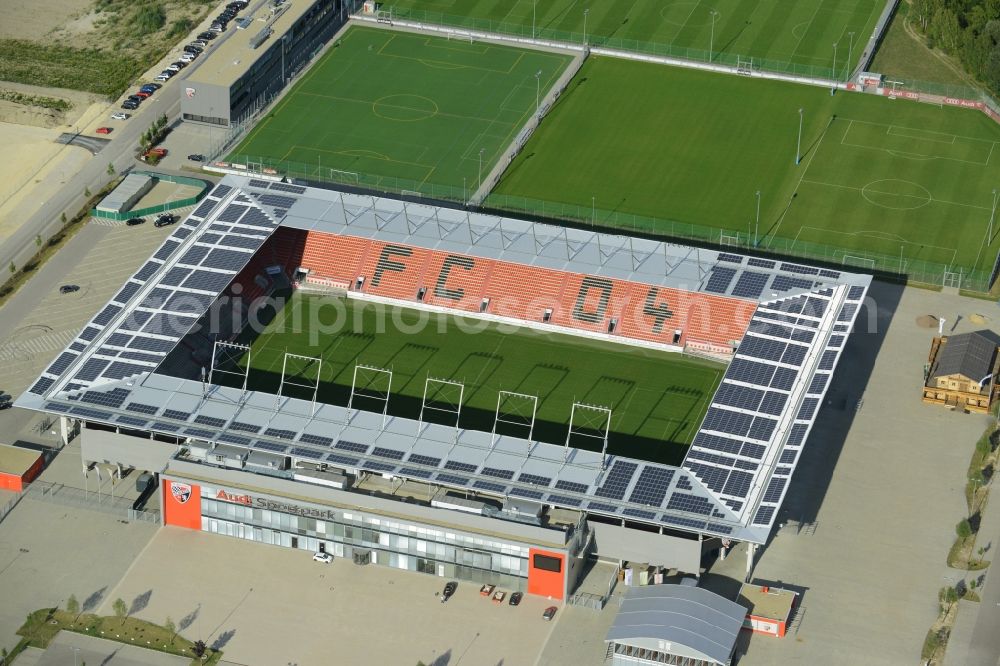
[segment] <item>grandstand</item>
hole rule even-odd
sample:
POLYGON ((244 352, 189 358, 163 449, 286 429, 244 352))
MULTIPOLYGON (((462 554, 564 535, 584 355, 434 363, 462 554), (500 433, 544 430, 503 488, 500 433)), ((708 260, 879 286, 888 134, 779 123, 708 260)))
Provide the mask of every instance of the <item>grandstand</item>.
MULTIPOLYGON (((587 547, 588 525, 616 525, 627 537, 598 540, 596 556, 634 560, 641 551, 654 563, 695 572, 703 538, 764 544, 870 282, 869 276, 652 241, 563 228, 430 205, 306 187, 249 177, 228 176, 174 232, 16 403, 83 424, 84 460, 106 460, 157 471, 179 484, 278 491, 273 478, 282 477, 281 497, 309 497, 295 471, 309 464, 336 471, 360 486, 376 476, 423 488, 413 495, 458 491, 482 501, 503 504, 531 501, 543 511, 575 516, 561 543, 549 532, 528 537, 502 516, 479 528, 533 545, 538 539, 570 559, 587 547), (673 352, 710 355, 730 362, 682 465, 672 466, 564 445, 386 415, 373 410, 257 391, 216 381, 221 349, 247 350, 234 344, 242 323, 226 328, 213 323, 221 306, 235 299, 243 323, 259 308, 259 297, 289 286, 342 292, 349 298, 445 312, 673 352), (268 458, 259 475, 248 473, 251 459, 268 458), (209 451, 197 464, 190 460, 194 450, 209 451)), ((168 513, 165 521, 209 530, 201 517, 168 513)), ((439 508, 420 520, 453 524, 455 513, 439 508)), ((372 501, 350 493, 353 506, 367 507, 372 501)), ((521 570, 532 590, 533 567, 521 570)), ((336 494, 315 501, 347 502, 336 494)))

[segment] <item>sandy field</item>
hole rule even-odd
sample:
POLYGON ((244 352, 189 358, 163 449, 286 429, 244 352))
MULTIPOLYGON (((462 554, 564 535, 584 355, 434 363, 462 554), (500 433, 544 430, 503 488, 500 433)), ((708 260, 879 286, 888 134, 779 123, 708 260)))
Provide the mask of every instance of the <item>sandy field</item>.
POLYGON ((37 40, 45 37, 53 31, 74 19, 88 14, 92 0, 0 0, 0 15, 3 19, 0 23, 0 38, 8 38, 37 40))

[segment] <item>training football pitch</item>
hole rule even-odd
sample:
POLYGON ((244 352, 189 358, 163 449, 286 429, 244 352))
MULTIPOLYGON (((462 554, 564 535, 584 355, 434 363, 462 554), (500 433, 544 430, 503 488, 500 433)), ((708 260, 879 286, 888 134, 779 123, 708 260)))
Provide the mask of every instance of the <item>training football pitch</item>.
POLYGON ((1000 246, 1000 222, 994 225, 992 238, 986 243, 994 189, 1000 181, 1000 154, 993 156, 1000 129, 981 112, 843 92, 832 95, 825 89, 602 58, 591 57, 502 179, 487 203, 496 207, 539 212, 538 199, 567 205, 546 206, 543 214, 568 216, 601 224, 721 242, 723 233, 742 247, 755 242, 762 248, 885 270, 911 271, 918 260, 989 270, 1000 246), (799 144, 800 108, 802 112, 801 150, 799 144))
POLYGON ((280 173, 321 180, 375 186, 390 178, 392 189, 418 189, 427 183, 448 186, 461 196, 463 187, 475 192, 481 171, 483 178, 534 110, 538 93, 543 96, 564 69, 570 58, 559 54, 355 26, 337 41, 230 155, 228 160, 276 168, 280 173))
MULTIPOLYGON (((323 360, 321 364, 293 357, 287 362, 285 395, 311 400, 311 388, 319 372, 319 401, 346 406, 356 364, 392 369, 391 388, 385 374, 358 370, 358 384, 365 396, 354 407, 382 411, 382 404, 374 398, 389 389, 389 414, 417 418, 427 377, 463 382, 462 427, 491 431, 500 391, 538 396, 534 438, 563 445, 574 401, 612 408, 610 450, 616 453, 665 462, 679 462, 697 429, 725 369, 723 365, 670 353, 514 327, 499 328, 495 324, 337 297, 295 294, 253 342, 248 356, 239 361, 243 368, 249 361, 251 388, 274 391, 278 388, 285 352, 323 360)), ((501 417, 510 422, 497 431, 526 438, 532 407, 531 400, 510 396, 501 402, 501 417)), ((435 407, 454 410, 458 403, 457 387, 433 383, 429 394, 435 407)), ((594 411, 578 411, 574 426, 596 427, 602 418, 594 411)), ((575 435, 572 446, 600 450, 600 440, 575 435)), ((427 411, 424 418, 451 425, 455 418, 442 411, 427 411)))
POLYGON ((813 75, 829 76, 834 64, 834 44, 837 44, 838 76, 846 78, 848 58, 858 59, 886 2, 880 0, 718 0, 708 3, 691 0, 593 0, 586 2, 572 0, 400 0, 384 3, 382 9, 398 18, 527 36, 583 43, 585 30, 589 44, 706 60, 711 49, 715 61, 733 62, 736 55, 768 60, 764 65, 774 69, 785 69, 780 62, 815 68, 813 75))

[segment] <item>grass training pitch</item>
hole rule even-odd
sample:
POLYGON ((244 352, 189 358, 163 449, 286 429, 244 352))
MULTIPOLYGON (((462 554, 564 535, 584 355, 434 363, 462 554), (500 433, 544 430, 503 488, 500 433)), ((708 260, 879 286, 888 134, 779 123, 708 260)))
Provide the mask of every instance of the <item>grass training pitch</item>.
MULTIPOLYGON (((297 175, 352 184, 379 185, 379 181, 365 180, 364 174, 405 181, 412 181, 414 189, 428 182, 474 192, 481 172, 483 178, 533 112, 538 94, 544 95, 565 68, 570 58, 558 54, 363 27, 353 27, 325 54, 236 148, 229 161, 278 165, 282 162, 299 163, 291 171, 297 175)), ((277 167, 282 174, 290 172, 287 165, 277 167)))
POLYGON ((839 76, 846 77, 848 59, 857 60, 885 4, 882 0, 715 0, 709 4, 692 0, 591 0, 585 3, 569 0, 399 0, 385 3, 381 8, 398 18, 528 36, 583 43, 585 34, 590 44, 707 60, 710 49, 718 60, 723 53, 769 60, 769 66, 787 63, 814 67, 828 76, 834 65, 834 42, 837 46, 839 76))
MULTIPOLYGON (((491 431, 500 390, 538 396, 534 438, 563 445, 573 401, 613 408, 608 451, 663 462, 680 462, 724 373, 724 366, 671 353, 559 334, 548 334, 522 328, 513 329, 478 320, 435 315, 419 310, 383 306, 340 297, 295 294, 253 342, 249 356, 238 361, 245 368, 249 358, 252 389, 277 391, 285 353, 322 358, 322 364, 290 358, 285 377, 299 387, 286 387, 283 394, 311 400, 311 386, 319 372, 319 401, 346 406, 356 363, 393 370, 389 413, 417 418, 427 376, 463 382, 462 427, 491 431)), ((505 397, 500 413, 519 424, 498 427, 498 432, 527 437, 531 400, 505 397)), ((358 385, 365 388, 369 397, 354 406, 380 411, 383 405, 370 396, 384 394, 389 385, 385 374, 359 371, 358 385)), ((429 395, 437 406, 454 408, 458 401, 457 387, 433 384, 429 395)), ((598 427, 598 413, 578 410, 574 426, 598 427)), ((575 435, 572 446, 600 450, 600 440, 575 435)), ((440 414, 432 420, 453 425, 454 415, 440 414)))
POLYGON ((1000 128, 981 112, 843 92, 833 96, 825 89, 603 58, 591 57, 504 176, 487 203, 495 207, 539 211, 538 199, 568 205, 561 213, 558 206, 546 206, 544 214, 561 214, 606 225, 720 241, 719 231, 740 235, 740 245, 756 236, 760 248, 805 253, 813 243, 836 247, 838 252, 809 251, 814 257, 859 265, 877 255, 880 270, 912 269, 914 259, 989 270, 1000 246, 1000 223, 994 225, 992 238, 986 243, 994 189, 1000 181, 1000 154, 993 156, 1000 128), (801 164, 796 164, 800 115, 802 109, 801 164), (758 190, 760 194, 759 225, 756 211, 758 190), (660 219, 655 222, 622 213, 660 219), (705 227, 696 234, 690 224, 705 227))

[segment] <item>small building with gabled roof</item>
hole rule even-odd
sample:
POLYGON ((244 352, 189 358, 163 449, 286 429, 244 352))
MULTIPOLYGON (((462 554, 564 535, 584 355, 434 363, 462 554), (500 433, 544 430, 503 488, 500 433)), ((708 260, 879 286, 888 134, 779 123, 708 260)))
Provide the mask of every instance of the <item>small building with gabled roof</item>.
POLYGON ((614 622, 605 639, 608 644, 608 655, 615 666, 654 664, 674 664, 688 666, 726 666, 731 663, 737 640, 747 614, 745 607, 708 590, 691 585, 664 584, 630 588, 624 597, 614 622))
POLYGON ((1000 367, 1000 357, 997 353, 1000 342, 1000 336, 988 330, 956 335, 937 337, 933 340, 926 368, 923 395, 924 402, 939 404, 966 412, 987 413, 996 395, 996 377, 1000 367))

